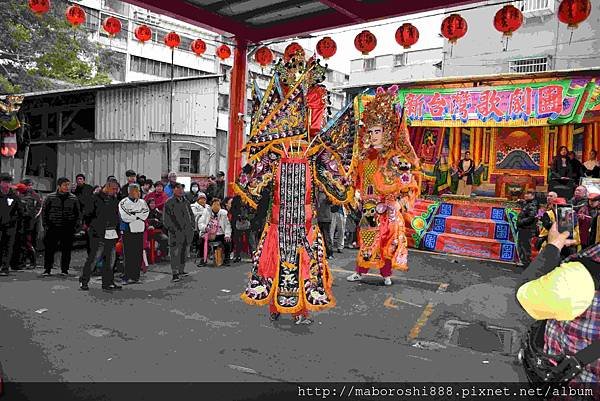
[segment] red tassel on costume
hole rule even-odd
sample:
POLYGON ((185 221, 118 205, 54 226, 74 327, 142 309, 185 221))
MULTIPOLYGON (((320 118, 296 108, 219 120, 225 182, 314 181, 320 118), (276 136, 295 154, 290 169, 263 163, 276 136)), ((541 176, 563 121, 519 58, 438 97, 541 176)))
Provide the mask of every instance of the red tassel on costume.
POLYGON ((279 238, 277 225, 269 225, 267 229, 268 231, 263 244, 259 262, 258 274, 262 277, 274 279, 276 274, 277 274, 279 262, 279 245, 278 240, 279 238))

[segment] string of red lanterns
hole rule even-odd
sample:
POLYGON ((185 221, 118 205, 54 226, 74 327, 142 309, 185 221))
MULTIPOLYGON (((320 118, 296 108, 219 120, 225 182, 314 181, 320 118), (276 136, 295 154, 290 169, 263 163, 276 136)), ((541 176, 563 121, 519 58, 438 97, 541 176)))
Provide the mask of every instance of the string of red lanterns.
POLYGON ((118 34, 121 30, 122 29, 122 25, 119 19, 115 17, 111 16, 106 18, 105 18, 102 24, 103 29, 109 34, 109 36, 113 37, 118 34))
POLYGON ((507 50, 508 44, 509 39, 515 31, 519 29, 523 22, 523 15, 521 11, 512 5, 505 5, 495 14, 493 22, 495 27, 498 31, 503 33, 503 35, 506 39, 506 45, 504 50, 507 50))
POLYGON ((335 41, 330 37, 324 37, 317 42, 316 49, 317 53, 326 60, 332 57, 337 51, 337 45, 335 41))
POLYGON ((395 37, 396 40, 399 45, 403 46, 403 48, 408 49, 418 41, 419 37, 419 32, 417 28, 413 25, 409 23, 405 23, 396 30, 395 37))
POLYGON ((302 46, 296 42, 292 42, 290 45, 288 45, 284 51, 284 62, 289 62, 298 52, 300 55, 300 57, 304 58, 305 56, 305 52, 302 46))
POLYGON ((72 5, 67 8, 66 13, 66 18, 69 23, 74 27, 78 26, 84 23, 86 19, 86 14, 84 10, 78 5, 72 5))
POLYGON ((268 47, 264 46, 262 46, 256 51, 255 56, 255 61, 263 68, 272 63, 274 59, 274 57, 273 53, 268 47))
POLYGON ((48 12, 50 8, 50 1, 48 0, 29 0, 28 5, 29 3, 29 7, 34 13, 39 15, 44 14, 48 12))
MULTIPOLYGON (((559 21, 567 25, 571 32, 571 39, 575 28, 591 15, 591 0, 561 0, 557 13, 559 21)), ((509 3, 496 12, 493 22, 495 29, 502 33, 507 39, 523 25, 523 14, 519 9, 509 3)), ((459 14, 454 13, 444 18, 440 28, 442 36, 446 38, 452 46, 468 32, 468 22, 459 14)), ((415 26, 409 23, 404 23, 395 31, 395 38, 398 44, 407 49, 417 43, 419 39, 419 31, 415 26)), ((354 38, 354 45, 363 55, 367 55, 377 47, 377 37, 368 30, 363 30, 354 38)), ((316 49, 317 54, 326 59, 334 56, 337 51, 337 43, 330 37, 324 37, 317 42, 316 49)), ((86 22, 86 14, 83 8, 75 4, 67 7, 65 16, 70 25, 76 27, 86 22)), ((112 15, 102 20, 102 28, 112 37, 122 31, 122 25, 120 20, 112 15)), ((51 0, 28 0, 29 7, 34 14, 39 15, 47 13, 51 6, 51 0)), ((255 60, 263 67, 271 63, 274 57, 272 51, 263 45, 255 54, 255 60)), ((134 35, 139 42, 144 43, 152 38, 152 30, 146 25, 138 25, 134 31, 134 35)), ((304 49, 297 42, 293 42, 285 48, 284 59, 287 62, 298 53, 305 55, 304 49)), ((164 41, 166 45, 173 49, 181 44, 181 37, 175 32, 170 32, 165 36, 164 41)), ((190 50, 199 56, 206 52, 207 45, 203 40, 197 39, 191 42, 190 50)), ((222 61, 231 56, 231 50, 228 45, 223 44, 216 49, 216 54, 222 61)))
POLYGON ((216 49, 216 53, 217 57, 223 61, 223 60, 228 59, 231 55, 231 50, 228 45, 223 44, 216 49))
POLYGON ((144 43, 151 39, 152 35, 152 32, 150 28, 146 25, 139 25, 134 31, 134 35, 138 41, 144 43))
POLYGON ((181 39, 179 35, 175 32, 169 32, 164 38, 164 42, 169 48, 173 49, 179 46, 181 42, 181 39))
POLYGON ((377 40, 374 34, 373 34, 368 30, 364 30, 355 36, 354 43, 356 49, 360 51, 363 55, 367 55, 374 50, 377 44, 377 40))
POLYGON ((195 56, 200 56, 204 53, 205 53, 207 47, 205 42, 201 39, 197 39, 193 41, 192 42, 190 46, 191 50, 197 55, 195 56))

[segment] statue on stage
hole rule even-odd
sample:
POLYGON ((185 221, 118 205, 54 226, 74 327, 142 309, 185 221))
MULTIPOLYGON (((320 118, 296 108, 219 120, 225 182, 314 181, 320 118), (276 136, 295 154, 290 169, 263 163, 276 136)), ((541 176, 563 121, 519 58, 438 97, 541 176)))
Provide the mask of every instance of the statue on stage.
POLYGON ((255 84, 253 89, 254 105, 250 137, 244 150, 248 161, 235 185, 235 190, 250 206, 267 205, 266 220, 253 260, 253 266, 249 282, 241 297, 246 303, 254 305, 269 305, 270 319, 275 322, 282 314, 292 314, 296 324, 310 324, 309 312, 332 308, 336 304, 331 289, 332 281, 325 250, 325 234, 319 231, 316 216, 316 189, 323 191, 333 203, 343 204, 352 200, 354 196, 349 177, 355 136, 353 107, 348 106, 325 126, 327 92, 320 83, 324 81, 326 70, 314 57, 307 61, 298 52, 291 60, 281 61, 274 67, 273 77, 265 93, 261 94, 255 84), (260 197, 270 195, 268 202, 260 197))
POLYGON ((354 171, 354 185, 362 206, 362 219, 360 220, 358 237, 360 249, 357 258, 356 272, 346 278, 349 282, 359 281, 371 269, 378 269, 386 285, 391 285, 392 269, 408 271, 407 256, 408 252, 405 228, 412 220, 411 210, 420 192, 420 174, 415 171, 419 166, 419 162, 410 140, 405 120, 400 118, 400 114, 394 104, 395 88, 391 87, 387 92, 379 87, 375 96, 360 95, 354 100, 357 114, 361 113, 361 126, 358 133, 360 148, 356 150, 359 161, 354 171))

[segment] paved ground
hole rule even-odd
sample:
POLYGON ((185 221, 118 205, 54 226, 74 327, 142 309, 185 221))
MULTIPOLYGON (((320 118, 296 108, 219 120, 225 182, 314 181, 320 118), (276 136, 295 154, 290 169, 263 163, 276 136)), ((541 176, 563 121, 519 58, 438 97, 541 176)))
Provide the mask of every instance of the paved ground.
MULTIPOLYGON (((334 290, 338 305, 332 310, 314 315, 315 323, 311 326, 295 326, 287 317, 274 324, 268 321, 266 308, 250 307, 238 298, 248 276, 249 264, 242 264, 224 268, 198 268, 189 263, 190 276, 180 283, 170 283, 169 265, 152 266, 143 283, 111 294, 101 291, 99 282, 92 282, 89 293, 79 291, 77 277, 40 279, 39 272, 19 272, 0 280, 0 361, 6 379, 17 381, 343 381, 361 382, 384 381, 519 381, 523 378, 511 352, 502 352, 498 337, 485 339, 489 332, 464 334, 449 341, 451 321, 484 322, 489 325, 522 331, 525 323, 513 295, 517 275, 506 265, 411 251, 409 273, 394 273, 394 286, 384 287, 378 276, 368 277, 365 283, 349 283, 344 280, 353 267, 354 251, 346 251, 331 262, 335 277, 334 290), (495 343, 499 350, 488 353, 495 343)), ((74 266, 82 261, 81 253, 74 258, 74 266)))

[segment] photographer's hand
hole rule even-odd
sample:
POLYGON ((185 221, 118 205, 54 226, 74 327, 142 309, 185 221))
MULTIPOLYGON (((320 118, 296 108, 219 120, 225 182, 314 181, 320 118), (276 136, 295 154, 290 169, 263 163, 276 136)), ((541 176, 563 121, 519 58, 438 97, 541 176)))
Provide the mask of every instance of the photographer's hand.
POLYGON ((558 231, 556 222, 551 225, 548 235, 548 243, 553 245, 559 249, 560 252, 565 246, 568 247, 578 244, 574 239, 569 239, 570 233, 568 232, 559 233, 558 231))

